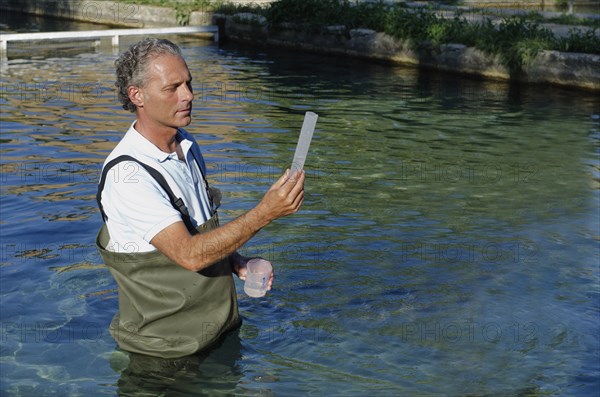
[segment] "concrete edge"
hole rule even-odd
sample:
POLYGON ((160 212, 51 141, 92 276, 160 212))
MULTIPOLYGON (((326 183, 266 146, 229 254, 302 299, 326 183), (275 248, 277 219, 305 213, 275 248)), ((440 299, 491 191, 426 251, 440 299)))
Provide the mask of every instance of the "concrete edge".
POLYGON ((266 25, 245 22, 252 19, 247 15, 241 18, 235 16, 214 14, 214 23, 220 26, 221 38, 261 45, 272 45, 305 50, 313 52, 356 57, 397 64, 414 65, 446 71, 497 79, 518 81, 526 83, 549 84, 596 91, 600 91, 600 55, 551 51, 541 51, 528 65, 524 65, 520 73, 511 72, 497 56, 487 54, 476 48, 457 43, 453 43, 430 47, 417 52, 411 49, 409 41, 397 39, 384 33, 366 29, 352 29, 348 34, 338 26, 327 27, 324 32, 316 34, 299 31, 288 25, 269 30, 266 25))
MULTIPOLYGON (((333 26, 324 33, 310 34, 294 30, 293 26, 281 27, 277 31, 269 29, 262 16, 249 14, 223 15, 200 11, 191 13, 188 23, 193 26, 214 24, 219 25, 219 38, 259 45, 281 46, 314 52, 370 59, 382 62, 420 66, 496 79, 513 80, 529 83, 544 83, 596 91, 600 91, 600 56, 592 54, 568 53, 555 51, 542 51, 517 75, 509 71, 496 56, 488 55, 477 49, 460 44, 447 44, 416 52, 412 50, 408 42, 394 38, 386 34, 367 29, 354 29, 347 34, 339 27, 333 26)), ((1 0, 0 9, 109 25, 140 28, 145 27, 178 26, 180 22, 176 10, 162 7, 117 3, 111 0, 96 0, 92 2, 68 1, 60 3, 52 0, 22 0, 18 1, 1 0)))
MULTIPOLYGON (((182 20, 175 9, 165 7, 120 3, 110 0, 79 1, 69 0, 59 2, 54 0, 0 0, 0 10, 26 13, 34 15, 46 16, 71 20, 123 27, 133 27, 137 28, 175 26, 181 25, 182 20)), ((192 26, 199 25, 208 25, 212 22, 213 12, 195 11, 190 14, 187 24, 192 26)))

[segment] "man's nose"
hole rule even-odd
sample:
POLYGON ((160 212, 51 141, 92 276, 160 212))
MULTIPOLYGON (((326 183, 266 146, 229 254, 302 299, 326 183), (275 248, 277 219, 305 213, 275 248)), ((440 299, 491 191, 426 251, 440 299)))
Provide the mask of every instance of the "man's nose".
POLYGON ((191 84, 184 84, 182 89, 181 96, 184 101, 191 101, 194 99, 194 95, 193 90, 191 84))

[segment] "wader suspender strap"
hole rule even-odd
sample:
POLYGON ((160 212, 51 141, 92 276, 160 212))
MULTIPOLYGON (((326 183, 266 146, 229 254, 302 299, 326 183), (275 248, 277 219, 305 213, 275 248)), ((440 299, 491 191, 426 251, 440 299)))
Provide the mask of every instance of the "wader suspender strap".
MULTIPOLYGON (((205 185, 205 189, 209 202, 210 209, 213 213, 213 215, 216 215, 217 206, 215 205, 208 183, 205 172, 198 158, 194 152, 193 148, 191 148, 190 151, 202 176, 205 185)), ((175 136, 180 143, 183 139, 182 133, 178 129, 178 134, 175 136)))
POLYGON ((180 212, 184 223, 191 234, 196 234, 197 232, 192 222, 187 208, 181 198, 176 198, 164 177, 155 169, 129 155, 122 155, 107 163, 102 172, 101 178, 99 183, 96 197, 97 203, 105 223, 108 219, 101 203, 101 195, 105 184, 108 171, 117 164, 124 161, 132 161, 137 163, 143 167, 156 181, 162 188, 166 192, 173 207, 180 212))
POLYGON ((194 153, 192 149, 190 151, 195 161, 204 181, 206 193, 209 201, 210 209, 215 215, 216 213, 217 207, 216 207, 209 187, 205 172, 202 167, 199 160, 198 159, 194 153))

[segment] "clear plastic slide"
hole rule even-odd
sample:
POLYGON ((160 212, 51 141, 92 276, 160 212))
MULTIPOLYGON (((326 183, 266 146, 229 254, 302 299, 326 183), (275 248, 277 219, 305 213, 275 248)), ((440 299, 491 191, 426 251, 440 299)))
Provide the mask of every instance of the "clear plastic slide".
POLYGON ((318 118, 318 114, 311 112, 306 112, 300 135, 298 141, 292 164, 290 176, 291 178, 298 171, 303 169, 309 148, 318 118))

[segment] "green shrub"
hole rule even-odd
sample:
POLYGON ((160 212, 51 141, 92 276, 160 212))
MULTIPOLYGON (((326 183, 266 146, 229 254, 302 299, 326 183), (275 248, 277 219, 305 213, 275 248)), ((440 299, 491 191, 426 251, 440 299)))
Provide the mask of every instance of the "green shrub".
POLYGON ((522 17, 505 18, 497 27, 489 20, 479 25, 478 33, 480 32, 474 46, 488 53, 499 55, 501 60, 511 71, 516 72, 520 71, 522 66, 530 63, 539 51, 552 48, 555 43, 554 35, 548 29, 540 27, 538 24, 524 20, 522 17))
POLYGON ((269 6, 251 3, 253 4, 239 5, 234 3, 228 2, 218 4, 214 7, 216 11, 222 14, 231 15, 238 13, 252 13, 261 15, 266 16, 268 12, 269 6))
POLYGON ((597 34, 596 28, 588 30, 587 32, 582 32, 578 29, 570 29, 568 37, 559 39, 557 43, 556 49, 560 51, 588 53, 600 53, 600 39, 597 34))
POLYGON ((329 25, 341 24, 347 21, 351 6, 347 0, 283 0, 272 3, 267 13, 267 17, 271 26, 276 26, 286 22, 291 22, 296 24, 301 27, 310 29, 319 28, 329 25))
POLYGON ((391 8, 382 1, 378 2, 370 3, 360 3, 350 8, 347 12, 347 19, 344 23, 349 29, 358 28, 365 28, 372 29, 376 31, 384 31, 389 12, 391 8))
POLYGON ((312 30, 319 29, 329 25, 344 25, 347 29, 362 28, 367 28, 379 31, 384 30, 390 7, 382 0, 376 2, 360 3, 356 4, 347 0, 280 0, 271 4, 268 10, 267 15, 270 24, 275 27, 283 23, 295 23, 299 28, 312 30))
POLYGON ((555 6, 558 10, 562 11, 566 11, 568 8, 568 0, 555 0, 555 6))

